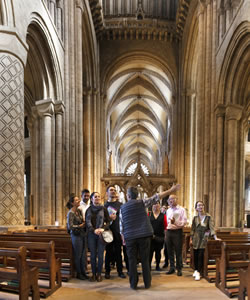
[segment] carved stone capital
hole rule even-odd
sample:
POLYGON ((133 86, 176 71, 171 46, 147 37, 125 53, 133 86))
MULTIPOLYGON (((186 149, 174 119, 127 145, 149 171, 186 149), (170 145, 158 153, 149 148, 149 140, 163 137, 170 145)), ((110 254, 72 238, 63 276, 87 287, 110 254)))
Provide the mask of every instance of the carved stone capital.
POLYGON ((93 92, 91 87, 87 87, 83 88, 83 94, 86 96, 90 96, 92 93, 93 92))
POLYGON ((55 114, 63 114, 65 109, 65 107, 64 103, 60 100, 59 101, 55 101, 54 110, 55 108, 55 114))
POLYGON ((217 104, 219 105, 216 105, 215 110, 214 110, 217 117, 223 117, 225 114, 225 109, 226 111, 225 105, 221 104, 217 104))
POLYGON ((37 112, 40 117, 49 116, 51 117, 54 113, 54 101, 51 99, 44 99, 46 100, 41 100, 37 101, 35 105, 36 105, 37 111, 37 112))
POLYGON ((93 95, 97 95, 99 93, 99 89, 95 88, 93 90, 93 95))
POLYGON ((241 119, 242 115, 242 110, 243 112, 242 106, 233 104, 229 104, 228 106, 227 104, 226 111, 226 119, 229 120, 237 120, 237 121, 241 119))
POLYGON ((188 88, 186 89, 184 89, 181 94, 181 96, 185 96, 184 97, 186 96, 189 97, 195 95, 196 94, 195 90, 188 88))

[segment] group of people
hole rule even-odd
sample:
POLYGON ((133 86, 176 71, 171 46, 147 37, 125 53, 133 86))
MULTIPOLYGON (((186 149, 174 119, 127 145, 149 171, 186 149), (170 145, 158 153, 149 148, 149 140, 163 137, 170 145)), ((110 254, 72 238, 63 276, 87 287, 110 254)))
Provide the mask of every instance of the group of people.
MULTIPOLYGON (((107 191, 108 200, 103 206, 98 192, 91 193, 86 189, 82 191, 82 201, 76 196, 72 195, 67 204, 69 211, 67 217, 67 228, 72 240, 77 278, 93 281, 102 281, 102 274, 104 251, 106 247, 105 264, 105 278, 110 279, 111 264, 115 262, 119 278, 126 278, 123 269, 122 256, 121 252, 123 248, 123 254, 129 276, 130 287, 136 290, 139 278, 136 264, 141 261, 144 285, 147 290, 151 285, 151 261, 155 252, 156 270, 160 271, 161 251, 165 242, 165 268, 170 261, 170 268, 166 274, 174 274, 177 270, 177 276, 182 276, 182 249, 183 227, 187 224, 186 210, 177 203, 176 191, 180 190, 180 185, 176 184, 166 191, 158 193, 147 199, 138 199, 138 189, 134 187, 128 187, 126 196, 128 201, 123 205, 119 201, 119 196, 114 186, 108 186, 107 191), (113 242, 106 245, 102 237, 102 232, 109 229, 113 232, 113 242), (86 273, 86 250, 90 249, 90 256, 92 275, 90 279, 86 273), (169 208, 161 213, 161 199, 169 195, 168 202, 169 208), (149 215, 146 209, 152 206, 152 211, 149 215)), ((195 205, 198 214, 193 218, 190 243, 193 244, 195 269, 194 276, 195 280, 199 280, 202 267, 205 244, 210 235, 217 239, 215 234, 213 220, 211 216, 204 211, 204 202, 198 201, 195 205)))

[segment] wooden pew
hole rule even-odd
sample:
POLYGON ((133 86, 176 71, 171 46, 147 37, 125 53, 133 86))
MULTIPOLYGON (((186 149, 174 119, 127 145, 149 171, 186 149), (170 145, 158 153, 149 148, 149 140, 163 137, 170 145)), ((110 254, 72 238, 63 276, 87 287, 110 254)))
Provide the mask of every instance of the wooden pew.
MULTIPOLYGON (((239 275, 240 283, 238 299, 241 300, 245 300, 245 297, 247 294, 249 298, 250 296, 250 264, 249 262, 248 267, 246 270, 242 269, 239 270, 239 275)), ((248 256, 250 259, 250 250, 248 256)))
MULTIPOLYGON (((204 262, 203 275, 205 279, 209 282, 215 282, 216 274, 216 259, 221 257, 221 241, 217 241, 210 239, 212 240, 209 240, 206 246, 204 254, 204 262)), ((250 242, 250 236, 246 235, 239 235, 228 234, 224 235, 220 235, 220 239, 222 239, 222 241, 229 241, 232 243, 246 242, 250 242)), ((191 257, 192 255, 192 248, 191 251, 191 257)))
POLYGON ((184 227, 183 230, 183 241, 182 254, 183 262, 188 263, 186 264, 190 263, 190 245, 189 247, 190 241, 190 232, 191 228, 189 227, 184 227))
POLYGON ((236 243, 222 242, 221 249, 221 257, 216 259, 216 287, 220 289, 225 294, 230 297, 237 295, 239 291, 239 283, 229 284, 228 285, 229 281, 238 281, 239 277, 238 273, 240 268, 246 269, 248 267, 249 261, 248 253, 250 249, 250 243, 236 243))
MULTIPOLYGON (((54 241, 46 242, 34 242, 12 241, 1 241, 1 246, 5 248, 14 248, 18 247, 25 246, 27 250, 27 256, 26 260, 28 265, 31 267, 38 267, 39 273, 39 279, 49 279, 49 287, 39 285, 40 296, 45 298, 54 293, 57 289, 61 287, 61 281, 62 283, 61 274, 61 263, 60 258, 56 259, 55 254, 55 246, 54 241)), ((13 261, 11 260, 6 261, 7 266, 13 266, 13 261)))
POLYGON ((71 239, 70 235, 62 234, 56 234, 45 232, 24 232, 20 233, 6 233, 0 234, 0 241, 14 241, 37 242, 47 242, 54 241, 55 245, 55 254, 56 258, 61 258, 61 271, 62 281, 67 281, 74 276, 74 266, 73 251, 71 239))
POLYGON ((0 248, 0 257, 11 258, 15 259, 15 263, 13 269, 5 266, 0 266, 0 289, 3 289, 11 291, 19 291, 19 300, 28 300, 30 292, 32 292, 32 299, 36 300, 40 299, 38 285, 38 270, 36 267, 30 268, 29 267, 26 262, 26 248, 22 246, 17 249, 10 249, 0 248), (6 281, 18 281, 18 286, 9 285, 6 281))

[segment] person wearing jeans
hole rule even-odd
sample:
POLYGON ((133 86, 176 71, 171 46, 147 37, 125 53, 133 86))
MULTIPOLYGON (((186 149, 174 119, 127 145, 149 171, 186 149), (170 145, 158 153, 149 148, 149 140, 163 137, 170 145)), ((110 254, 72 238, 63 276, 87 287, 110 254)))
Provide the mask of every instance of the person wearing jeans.
POLYGON ((102 281, 101 270, 102 272, 104 249, 105 251, 105 245, 102 238, 101 240, 101 235, 103 231, 109 229, 110 221, 109 215, 107 209, 101 205, 101 201, 100 194, 96 192, 93 192, 90 197, 91 199, 91 206, 87 209, 85 217, 88 234, 88 246, 90 250, 91 256, 91 262, 92 276, 89 281, 98 281, 98 282, 102 281), (98 256, 98 265, 96 271, 96 260, 98 256))
POLYGON ((75 266, 77 273, 77 278, 83 280, 88 278, 85 272, 86 267, 85 252, 85 239, 86 235, 85 224, 82 214, 81 210, 78 209, 80 204, 79 198, 74 195, 72 195, 69 200, 66 206, 70 209, 67 215, 67 229, 71 236, 72 245, 73 247, 75 266))

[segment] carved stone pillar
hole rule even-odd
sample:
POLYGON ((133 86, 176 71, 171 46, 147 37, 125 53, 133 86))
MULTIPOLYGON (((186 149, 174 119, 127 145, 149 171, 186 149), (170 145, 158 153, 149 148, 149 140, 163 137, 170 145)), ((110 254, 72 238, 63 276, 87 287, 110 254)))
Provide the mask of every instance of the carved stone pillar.
POLYGON ((0 213, 0 225, 24 225, 24 69, 22 63, 14 56, 8 53, 1 52, 0 55, 0 213))
MULTIPOLYGON (((93 120, 93 129, 92 133, 93 137, 93 168, 92 173, 93 171, 93 178, 96 180, 93 180, 93 185, 94 190, 97 190, 98 172, 98 170, 97 172, 99 162, 98 161, 98 156, 97 154, 99 141, 98 140, 98 118, 95 118, 93 120)), ((97 117, 97 90, 95 89, 93 89, 92 98, 92 102, 93 116, 95 116, 97 117)))
POLYGON ((223 176, 224 170, 223 166, 224 148, 224 126, 225 110, 225 106, 223 105, 217 105, 216 110, 215 108, 216 120, 216 191, 215 212, 215 217, 214 215, 216 226, 222 226, 222 222, 223 198, 223 176))
POLYGON ((226 145, 226 156, 225 165, 226 169, 225 186, 225 201, 226 199, 225 208, 225 214, 226 226, 231 227, 238 227, 238 216, 239 212, 237 206, 239 199, 236 198, 237 186, 237 182, 239 181, 238 174, 238 168, 239 164, 237 155, 238 151, 239 144, 238 126, 238 122, 241 118, 242 114, 242 107, 235 105, 231 104, 226 107, 227 134, 226 145))
POLYGON ((76 3, 76 28, 77 26, 76 35, 76 83, 75 81, 76 87, 76 118, 77 124, 76 129, 77 133, 76 142, 76 192, 80 194, 80 191, 83 187, 83 74, 82 43, 83 43, 82 38, 83 34, 82 30, 83 26, 83 22, 82 18, 83 12, 83 2, 78 0, 76 3))
POLYGON ((187 91, 185 106, 186 119, 185 124, 185 167, 184 171, 185 181, 185 191, 184 198, 186 201, 185 206, 188 210, 188 218, 190 223, 192 221, 191 216, 195 215, 194 214, 194 206, 196 199, 195 192, 196 194, 196 183, 197 179, 196 176, 195 163, 196 165, 195 148, 196 140, 195 135, 195 131, 196 113, 195 109, 196 95, 192 90, 187 91))
POLYGON ((45 100, 41 100, 36 102, 37 112, 40 117, 40 150, 41 156, 40 175, 41 173, 40 182, 40 206, 40 225, 51 225, 53 220, 52 215, 52 177, 51 173, 52 163, 52 117, 54 113, 54 103, 52 99, 47 99, 45 100))
POLYGON ((64 208, 65 204, 63 202, 63 163, 62 159, 63 151, 62 134, 63 130, 63 122, 64 104, 60 101, 56 101, 55 104, 55 132, 56 138, 55 142, 56 146, 55 148, 56 164, 56 178, 55 182, 56 186, 55 201, 56 199, 55 210, 55 221, 59 222, 60 225, 65 224, 65 220, 63 212, 64 212, 64 208))
POLYGON ((198 20, 199 26, 198 24, 199 46, 199 63, 197 85, 196 112, 197 119, 196 126, 196 136, 197 140, 196 147, 196 153, 197 163, 196 167, 197 177, 196 176, 197 181, 196 183, 197 199, 203 199, 203 171, 204 163, 203 165, 204 141, 204 135, 203 137, 204 129, 204 75, 205 71, 204 62, 205 57, 204 50, 205 49, 204 45, 205 41, 204 26, 204 4, 200 3, 199 7, 198 20))

